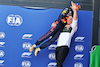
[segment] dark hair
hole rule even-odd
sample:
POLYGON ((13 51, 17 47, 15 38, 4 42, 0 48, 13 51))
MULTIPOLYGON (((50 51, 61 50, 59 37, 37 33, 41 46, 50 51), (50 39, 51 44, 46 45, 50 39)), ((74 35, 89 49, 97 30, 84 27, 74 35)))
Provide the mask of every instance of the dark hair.
POLYGON ((73 11, 70 7, 69 9, 69 14, 68 12, 67 16, 72 16, 73 18, 73 11))

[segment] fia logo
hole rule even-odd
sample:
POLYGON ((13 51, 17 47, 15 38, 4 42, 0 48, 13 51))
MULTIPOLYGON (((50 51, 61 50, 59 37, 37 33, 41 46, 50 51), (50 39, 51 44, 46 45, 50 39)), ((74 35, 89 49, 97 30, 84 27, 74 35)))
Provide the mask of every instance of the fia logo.
POLYGON ((23 20, 21 16, 19 15, 15 15, 11 14, 7 16, 6 21, 8 25, 13 26, 20 26, 22 24, 23 20))
POLYGON ((25 52, 20 56, 26 58, 31 58, 31 54, 33 54, 29 52, 25 52))
POLYGON ((0 32, 0 39, 4 39, 5 37, 5 33, 4 32, 0 32))
POLYGON ((30 67, 31 66, 31 62, 29 61, 23 61, 22 63, 22 67, 30 67))
POLYGON ((0 57, 3 57, 5 55, 4 51, 0 50, 0 57))
POLYGON ((80 60, 84 60, 83 59, 84 54, 76 54, 74 57, 74 59, 80 60))
POLYGON ((74 67, 83 67, 83 64, 79 62, 78 62, 74 64, 74 67))
POLYGON ((49 55, 49 59, 54 60, 55 60, 55 53, 50 53, 49 55))
POLYGON ((57 45, 56 44, 52 44, 47 48, 50 50, 56 50, 57 45))
POLYGON ((48 65, 48 67, 57 67, 57 63, 55 62, 50 62, 48 65))
POLYGON ((84 46, 82 45, 77 45, 76 44, 75 49, 77 52, 82 52, 84 50, 84 46))
POLYGON ((24 34, 22 37, 22 39, 27 39, 31 40, 33 38, 30 38, 34 35, 32 34, 24 34))
POLYGON ((4 66, 4 60, 0 60, 0 66, 4 66))
POLYGON ((75 40, 75 42, 84 42, 84 38, 86 37, 76 37, 75 40))
POLYGON ((22 47, 25 49, 31 49, 29 48, 33 45, 32 44, 28 42, 24 42, 26 43, 23 43, 22 47))

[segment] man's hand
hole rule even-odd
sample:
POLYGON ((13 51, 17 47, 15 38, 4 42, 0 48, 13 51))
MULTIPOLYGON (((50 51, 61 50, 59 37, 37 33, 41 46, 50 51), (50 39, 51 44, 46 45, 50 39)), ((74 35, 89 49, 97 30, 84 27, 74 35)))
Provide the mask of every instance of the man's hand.
POLYGON ((80 8, 77 6, 76 5, 72 0, 71 3, 72 6, 70 6, 73 11, 78 11, 81 7, 80 8))
POLYGON ((71 5, 73 6, 70 6, 73 11, 77 11, 77 7, 75 3, 72 1, 71 0, 71 5))
POLYGON ((76 5, 72 0, 71 3, 72 6, 70 6, 73 11, 74 14, 73 15, 74 20, 77 20, 78 18, 77 11, 81 8, 79 4, 79 6, 77 5, 76 7, 76 5))
POLYGON ((51 26, 54 27, 56 26, 56 23, 54 21, 51 26))

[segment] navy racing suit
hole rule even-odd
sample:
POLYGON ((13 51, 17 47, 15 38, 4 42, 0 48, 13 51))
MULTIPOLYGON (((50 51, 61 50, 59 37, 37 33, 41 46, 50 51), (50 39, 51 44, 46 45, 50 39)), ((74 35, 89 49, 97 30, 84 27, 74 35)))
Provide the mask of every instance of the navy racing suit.
POLYGON ((67 19, 69 15, 72 15, 73 17, 73 12, 71 8, 64 8, 62 12, 60 14, 58 18, 54 23, 57 25, 52 27, 51 27, 49 31, 39 39, 37 40, 35 44, 36 44, 36 46, 41 44, 39 43, 41 43, 45 40, 49 38, 51 35, 52 37, 52 38, 45 42, 40 46, 40 49, 42 49, 48 46, 56 40, 60 34, 60 33, 63 29, 67 23, 67 19))

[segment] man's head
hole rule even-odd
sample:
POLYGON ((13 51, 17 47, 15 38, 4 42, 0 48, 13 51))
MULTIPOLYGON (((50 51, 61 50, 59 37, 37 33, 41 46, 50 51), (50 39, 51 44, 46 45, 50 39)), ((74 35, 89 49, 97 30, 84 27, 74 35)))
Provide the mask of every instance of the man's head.
POLYGON ((72 18, 73 19, 72 15, 69 15, 67 19, 67 23, 69 26, 72 22, 72 18))
POLYGON ((69 26, 72 22, 73 17, 73 13, 72 9, 69 9, 69 13, 67 15, 68 19, 67 17, 67 23, 69 26))

